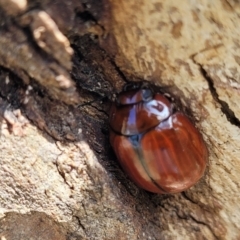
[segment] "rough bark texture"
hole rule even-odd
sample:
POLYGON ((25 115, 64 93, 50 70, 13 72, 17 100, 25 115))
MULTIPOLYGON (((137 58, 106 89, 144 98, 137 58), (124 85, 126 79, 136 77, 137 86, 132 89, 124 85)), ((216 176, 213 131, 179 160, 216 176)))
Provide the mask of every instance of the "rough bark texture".
POLYGON ((225 0, 203 1, 184 1, 140 0, 123 1, 107 0, 98 1, 90 0, 53 1, 47 0, 13 1, 0 0, 0 197, 0 239, 103 239, 223 239, 236 240, 240 238, 239 178, 240 170, 239 158, 240 154, 240 110, 239 90, 240 86, 240 32, 239 23, 240 5, 238 1, 225 0), (172 195, 157 195, 146 192, 135 186, 121 170, 111 149, 108 138, 108 112, 111 96, 120 90, 125 81, 146 80, 157 86, 164 86, 175 101, 176 105, 181 106, 202 133, 209 150, 209 162, 207 172, 198 184, 183 193, 172 195))

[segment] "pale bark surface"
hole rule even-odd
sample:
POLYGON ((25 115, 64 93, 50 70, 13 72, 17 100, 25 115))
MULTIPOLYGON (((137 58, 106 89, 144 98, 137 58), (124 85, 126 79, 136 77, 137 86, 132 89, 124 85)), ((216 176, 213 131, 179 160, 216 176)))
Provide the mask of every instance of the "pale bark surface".
POLYGON ((240 110, 240 53, 239 2, 230 0, 194 1, 133 0, 127 1, 120 0, 50 1, 13 1, 0 0, 0 194, 0 237, 7 239, 56 239, 221 239, 236 240, 240 238, 240 191, 239 186, 240 166, 239 162, 240 154, 240 110), (183 193, 172 195, 157 195, 146 192, 135 186, 121 170, 111 149, 108 138, 108 113, 111 95, 120 91, 126 79, 130 81, 146 80, 158 86, 167 86, 167 91, 190 117, 202 134, 209 150, 209 161, 206 173, 199 183, 183 193), (98 101, 78 107, 76 106, 94 100, 98 101))

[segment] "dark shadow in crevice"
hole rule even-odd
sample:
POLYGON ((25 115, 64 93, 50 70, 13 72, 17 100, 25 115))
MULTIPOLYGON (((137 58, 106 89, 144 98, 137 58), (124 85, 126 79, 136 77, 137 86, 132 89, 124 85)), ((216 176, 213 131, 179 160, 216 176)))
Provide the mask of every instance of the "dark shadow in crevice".
POLYGON ((213 97, 215 101, 219 103, 221 107, 221 110, 223 113, 227 118, 230 123, 238 127, 240 127, 240 120, 236 117, 234 113, 230 108, 228 104, 224 101, 220 100, 217 92, 213 82, 211 78, 207 73, 207 72, 202 66, 198 64, 200 66, 200 70, 203 76, 206 80, 208 82, 209 88, 213 97))

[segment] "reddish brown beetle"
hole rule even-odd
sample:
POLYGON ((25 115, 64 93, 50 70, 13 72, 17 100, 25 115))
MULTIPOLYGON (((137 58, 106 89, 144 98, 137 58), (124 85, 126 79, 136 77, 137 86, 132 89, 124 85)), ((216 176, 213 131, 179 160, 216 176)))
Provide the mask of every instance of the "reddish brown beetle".
POLYGON ((174 112, 172 104, 162 95, 158 93, 154 94, 150 88, 124 89, 124 91, 118 95, 117 100, 111 107, 110 118, 110 142, 122 167, 132 180, 140 187, 148 191, 158 193, 175 193, 183 191, 195 184, 202 176, 206 167, 208 155, 206 146, 199 132, 185 115, 179 112, 174 112))

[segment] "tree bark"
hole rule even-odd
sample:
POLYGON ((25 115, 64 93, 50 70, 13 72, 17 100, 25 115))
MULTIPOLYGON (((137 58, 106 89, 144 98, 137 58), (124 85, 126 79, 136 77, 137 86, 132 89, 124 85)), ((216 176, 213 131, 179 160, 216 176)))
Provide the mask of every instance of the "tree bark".
POLYGON ((240 99, 239 95, 240 83, 240 34, 239 23, 240 3, 231 0, 191 1, 136 0, 124 1, 105 0, 37 1, 13 1, 0 0, 0 170, 0 239, 47 239, 224 239, 235 240, 240 238, 239 179, 240 99), (202 134, 207 145, 209 153, 209 159, 206 174, 195 186, 182 193, 170 195, 153 194, 139 189, 122 171, 110 146, 108 135, 108 113, 110 104, 114 94, 118 93, 126 82, 144 80, 163 89, 174 99, 174 103, 188 115, 202 134))

